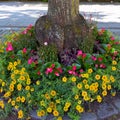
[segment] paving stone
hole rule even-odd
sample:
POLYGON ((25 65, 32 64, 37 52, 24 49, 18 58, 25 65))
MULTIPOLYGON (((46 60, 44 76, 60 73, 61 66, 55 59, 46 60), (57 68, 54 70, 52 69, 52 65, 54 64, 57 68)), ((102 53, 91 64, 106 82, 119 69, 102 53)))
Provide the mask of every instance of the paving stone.
POLYGON ((95 113, 83 113, 80 120, 97 120, 97 117, 95 113))
POLYGON ((119 111, 120 113, 120 99, 118 98, 113 101, 113 102, 115 106, 119 111))
POLYGON ((118 110, 111 104, 106 103, 102 103, 101 105, 100 103, 98 110, 97 109, 97 114, 100 119, 104 119, 110 117, 110 116, 118 114, 118 110))

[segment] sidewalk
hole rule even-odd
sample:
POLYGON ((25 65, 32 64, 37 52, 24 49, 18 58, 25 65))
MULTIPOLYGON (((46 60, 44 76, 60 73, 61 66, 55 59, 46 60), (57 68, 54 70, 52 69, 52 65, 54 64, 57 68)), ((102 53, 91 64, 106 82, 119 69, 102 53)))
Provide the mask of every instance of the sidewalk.
MULTIPOLYGON (((29 24, 33 24, 34 25, 36 20, 41 16, 45 14, 47 14, 48 7, 47 3, 35 2, 0 2, 0 30, 7 30, 11 29, 15 30, 20 28, 28 26, 29 24)), ((91 19, 97 23, 99 29, 100 28, 105 28, 110 30, 116 34, 120 36, 120 2, 119 4, 115 3, 117 4, 100 3, 102 4, 97 3, 87 2, 85 3, 81 2, 80 5, 80 13, 87 19, 91 19)))

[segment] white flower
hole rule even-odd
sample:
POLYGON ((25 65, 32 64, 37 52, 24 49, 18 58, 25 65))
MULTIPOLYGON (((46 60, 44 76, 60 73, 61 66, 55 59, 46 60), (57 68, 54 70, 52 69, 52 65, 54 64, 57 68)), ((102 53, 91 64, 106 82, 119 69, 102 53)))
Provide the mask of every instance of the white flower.
POLYGON ((47 46, 49 44, 46 42, 44 42, 44 45, 47 46))

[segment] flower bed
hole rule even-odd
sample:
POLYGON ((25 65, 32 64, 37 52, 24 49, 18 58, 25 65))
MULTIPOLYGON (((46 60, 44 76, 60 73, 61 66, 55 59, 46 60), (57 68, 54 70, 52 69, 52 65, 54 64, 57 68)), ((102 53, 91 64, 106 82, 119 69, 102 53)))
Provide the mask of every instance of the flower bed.
POLYGON ((18 111, 18 118, 21 119, 30 117, 30 111, 35 110, 40 118, 49 114, 53 114, 57 120, 62 120, 62 115, 67 114, 73 120, 78 120, 81 113, 85 111, 84 105, 96 101, 101 103, 105 97, 109 94, 115 96, 116 92, 120 90, 120 43, 119 39, 115 37, 108 31, 104 29, 99 30, 95 29, 94 33, 96 40, 93 54, 85 53, 81 50, 74 49, 70 50, 65 49, 58 57, 58 54, 56 46, 52 44, 50 45, 46 42, 41 46, 37 49, 37 44, 35 38, 34 31, 34 27, 30 25, 24 31, 20 32, 16 32, 6 36, 6 41, 0 43, 0 93, 1 97, 0 104, 0 118, 5 117, 10 113, 13 109, 18 111))

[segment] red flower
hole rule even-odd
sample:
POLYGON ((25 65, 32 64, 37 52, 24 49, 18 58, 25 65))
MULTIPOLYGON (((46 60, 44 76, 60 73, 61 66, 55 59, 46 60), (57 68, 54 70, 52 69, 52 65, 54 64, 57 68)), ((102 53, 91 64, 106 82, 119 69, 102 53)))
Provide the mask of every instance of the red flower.
POLYGON ((28 64, 32 64, 33 60, 31 57, 29 60, 28 58, 28 64))
POLYGON ((73 66, 72 69, 74 71, 78 68, 75 66, 73 66))
POLYGON ((53 71, 53 69, 51 68, 47 68, 45 72, 47 74, 54 72, 53 71))
POLYGON ((8 42, 7 45, 6 51, 8 52, 9 51, 13 51, 12 43, 10 42, 8 42))
POLYGON ((101 62, 102 60, 101 56, 99 59, 98 57, 98 61, 101 62))
POLYGON ((25 54, 27 51, 27 49, 25 48, 23 48, 22 52, 25 54))
POLYGON ((94 61, 96 61, 98 59, 94 56, 93 56, 90 58, 94 61))

